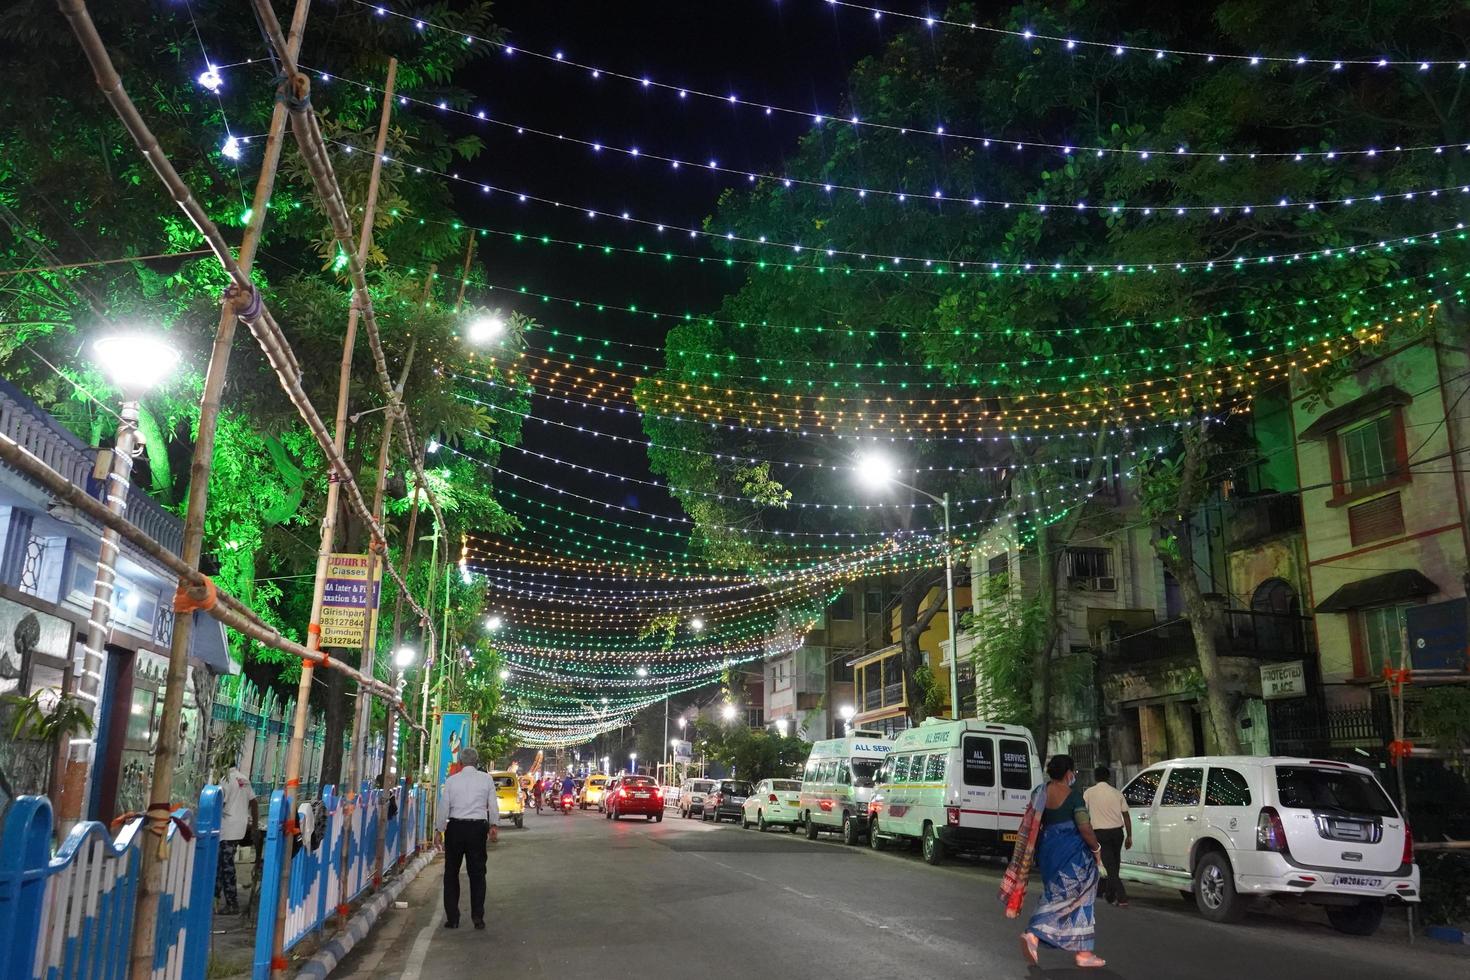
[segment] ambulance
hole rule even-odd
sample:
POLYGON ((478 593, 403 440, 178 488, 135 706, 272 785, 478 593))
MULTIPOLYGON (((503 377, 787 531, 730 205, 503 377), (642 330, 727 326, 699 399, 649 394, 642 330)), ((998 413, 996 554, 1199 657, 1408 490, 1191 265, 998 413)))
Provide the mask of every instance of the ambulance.
POLYGON ((958 720, 930 718, 917 727, 896 734, 873 799, 869 835, 870 847, 878 850, 895 841, 919 842, 926 862, 940 864, 948 854, 960 851, 1008 852, 1013 845, 1033 788, 1042 782, 1041 764, 1031 734, 1023 727, 969 719, 958 720))
POLYGON ((893 745, 882 733, 858 731, 847 737, 815 742, 807 762, 798 800, 798 819, 808 839, 815 840, 820 830, 841 833, 846 844, 857 845, 867 830, 868 810, 881 767, 893 745))

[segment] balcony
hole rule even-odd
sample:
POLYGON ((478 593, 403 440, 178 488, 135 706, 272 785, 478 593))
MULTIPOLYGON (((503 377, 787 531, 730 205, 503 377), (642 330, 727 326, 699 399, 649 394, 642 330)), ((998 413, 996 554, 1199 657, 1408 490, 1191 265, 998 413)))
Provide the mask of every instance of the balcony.
MULTIPOLYGON (((1299 659, 1315 655, 1309 618, 1236 609, 1221 610, 1222 619, 1220 632, 1217 636, 1217 650, 1220 655, 1271 661, 1299 659)), ((1139 632, 1120 637, 1108 644, 1107 653, 1122 663, 1141 663, 1195 655, 1195 644, 1190 621, 1186 618, 1177 618, 1139 632)))
POLYGON ((1245 548, 1276 535, 1302 529, 1302 516, 1299 498, 1294 495, 1282 495, 1266 492, 1259 496, 1251 497, 1247 496, 1237 497, 1227 502, 1225 529, 1227 550, 1237 550, 1245 548))
MULTIPOLYGON (((91 476, 98 450, 89 447, 16 388, 0 379, 0 434, 13 440, 67 479, 71 484, 98 500, 102 500, 102 484, 91 476)), ((182 521, 160 506, 137 486, 129 485, 126 513, 128 519, 170 552, 178 555, 182 540, 182 521)))

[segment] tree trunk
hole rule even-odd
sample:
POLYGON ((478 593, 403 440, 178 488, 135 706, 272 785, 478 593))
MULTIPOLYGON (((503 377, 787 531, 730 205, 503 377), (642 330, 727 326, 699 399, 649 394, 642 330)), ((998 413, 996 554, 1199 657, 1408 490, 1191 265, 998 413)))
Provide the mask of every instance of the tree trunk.
POLYGON ((1208 731, 1213 737, 1214 744, 1204 747, 1208 754, 1231 755, 1240 753, 1238 733, 1229 696, 1220 666, 1216 640, 1221 634, 1219 609, 1204 596, 1191 555, 1188 522, 1185 518, 1177 539, 1180 543, 1179 557, 1161 551, 1160 555, 1166 567, 1178 583, 1190 624, 1201 674, 1205 684, 1208 731))
POLYGON ((908 697, 908 714, 912 725, 919 725, 927 716, 927 706, 917 681, 917 671, 925 662, 925 655, 919 644, 919 639, 937 614, 945 607, 946 595, 942 589, 935 600, 921 609, 921 604, 927 594, 937 583, 934 572, 913 576, 904 586, 900 596, 900 641, 902 648, 903 679, 908 697))

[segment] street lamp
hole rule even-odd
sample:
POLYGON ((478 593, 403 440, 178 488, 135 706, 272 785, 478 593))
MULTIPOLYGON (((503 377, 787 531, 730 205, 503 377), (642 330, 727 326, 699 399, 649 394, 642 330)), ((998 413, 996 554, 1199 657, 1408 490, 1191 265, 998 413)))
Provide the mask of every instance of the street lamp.
POLYGON ((775 724, 778 732, 781 737, 784 738, 788 736, 789 728, 788 720, 784 719, 778 719, 775 724))
POLYGON ((736 710, 733 704, 726 704, 722 710, 722 716, 727 722, 734 719, 736 714, 736 710))
POLYGON ((951 652, 949 672, 949 681, 952 716, 957 719, 961 716, 958 689, 958 642, 953 567, 950 501, 949 493, 938 496, 896 479, 897 470, 883 453, 869 452, 858 458, 855 471, 860 482, 872 489, 878 490, 890 486, 898 486, 918 494, 941 506, 943 515, 947 618, 951 652))
POLYGON ((637 764, 636 766, 637 754, 635 751, 630 754, 630 767, 633 774, 637 775, 637 764))
POLYGON ((409 646, 402 646, 394 653, 394 665, 400 672, 408 667, 412 665, 417 655, 417 651, 413 648, 409 646))
POLYGON ((504 319, 497 313, 487 313, 473 319, 467 326, 465 333, 467 338, 472 344, 481 345, 492 343, 505 333, 506 325, 504 319))
MULTIPOLYGON (((140 450, 138 435, 139 400, 172 372, 180 359, 178 351, 154 335, 132 331, 102 336, 92 343, 93 359, 99 369, 122 396, 109 471, 103 485, 103 498, 110 513, 121 517, 127 508, 133 459, 140 450)), ((81 686, 85 687, 87 677, 96 681, 86 692, 98 706, 108 664, 104 648, 117 611, 128 612, 115 592, 116 569, 120 550, 118 532, 104 526, 100 537, 93 595, 85 641, 81 686)), ((72 745, 89 745, 88 752, 96 752, 92 739, 72 739, 72 745)))
POLYGON ((485 624, 487 631, 491 632, 495 632, 501 629, 504 623, 501 615, 491 615, 486 619, 485 624))
POLYGON ((509 669, 501 669, 499 672, 499 679, 503 682, 510 680, 511 673, 509 669))
POLYGON ((705 627, 705 621, 702 617, 696 616, 691 619, 690 624, 691 630, 697 633, 702 632, 705 627))
POLYGON ((685 717, 681 717, 678 719, 678 723, 681 733, 686 729, 687 724, 687 720, 685 717))
POLYGON ((636 674, 640 678, 646 678, 648 675, 648 668, 641 666, 637 668, 636 674))
POLYGON ((856 712, 854 705, 842 705, 839 709, 839 714, 844 721, 846 732, 850 733, 852 726, 852 720, 856 712))

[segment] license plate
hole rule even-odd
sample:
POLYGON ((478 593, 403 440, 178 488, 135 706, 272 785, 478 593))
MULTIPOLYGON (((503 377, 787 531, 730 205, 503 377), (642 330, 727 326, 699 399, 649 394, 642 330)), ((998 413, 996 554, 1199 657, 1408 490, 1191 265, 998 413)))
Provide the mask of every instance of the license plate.
POLYGON ((738 804, 744 804, 746 797, 732 797, 730 800, 731 803, 738 804))
POLYGON ((1018 842, 1018 832, 1009 832, 1007 833, 1003 833, 1002 838, 1002 842, 1013 843, 1018 842))
POLYGON ((1332 880, 1333 886, 1380 889, 1384 880, 1380 878, 1354 875, 1335 875, 1332 880))
POLYGON ((635 792, 634 796, 641 799, 649 797, 649 793, 645 792, 635 792))

